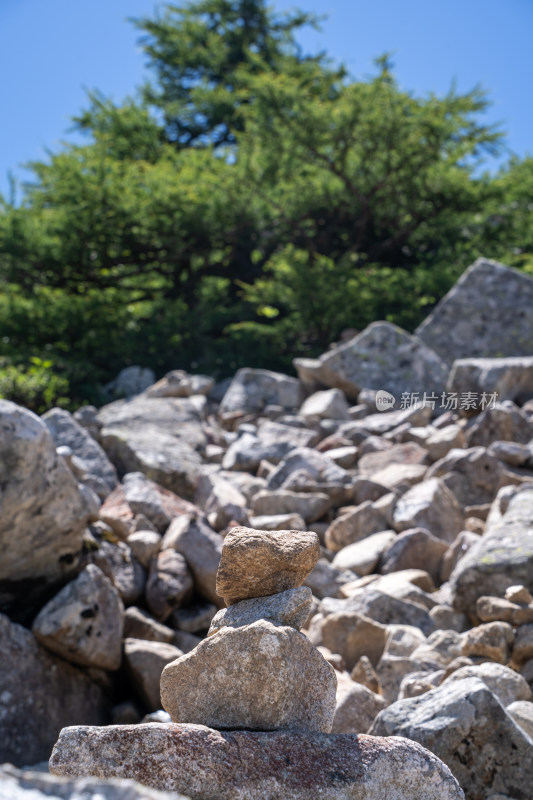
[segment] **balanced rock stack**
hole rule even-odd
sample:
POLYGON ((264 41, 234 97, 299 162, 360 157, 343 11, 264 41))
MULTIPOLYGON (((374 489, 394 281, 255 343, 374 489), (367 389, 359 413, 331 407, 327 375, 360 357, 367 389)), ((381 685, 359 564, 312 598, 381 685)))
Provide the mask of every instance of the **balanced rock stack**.
POLYGON ((217 579, 217 592, 229 606, 215 616, 207 638, 190 653, 179 658, 164 669, 161 679, 161 700, 174 722, 203 724, 216 729, 279 730, 291 729, 309 732, 330 732, 335 711, 337 682, 334 669, 300 631, 309 614, 312 600, 311 590, 300 586, 316 564, 320 555, 319 539, 315 532, 291 531, 261 531, 237 526, 225 537, 217 579))
POLYGON ((301 585, 320 557, 319 539, 313 531, 265 531, 236 526, 225 537, 216 582, 217 592, 228 605, 214 616, 207 638, 193 650, 165 666, 161 678, 161 701, 174 722, 99 727, 77 726, 63 729, 49 761, 52 774, 71 777, 132 778, 156 789, 178 791, 192 800, 308 800, 312 797, 348 800, 464 800, 464 794, 449 769, 436 756, 416 743, 404 738, 330 733, 335 712, 337 679, 333 668, 300 630, 308 618, 312 601, 311 590, 301 585))

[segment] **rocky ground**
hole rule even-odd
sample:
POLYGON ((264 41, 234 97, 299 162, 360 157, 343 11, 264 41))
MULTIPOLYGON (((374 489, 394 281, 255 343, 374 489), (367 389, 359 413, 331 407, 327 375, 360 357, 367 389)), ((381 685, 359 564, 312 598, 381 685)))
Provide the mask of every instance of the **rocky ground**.
MULTIPOLYGON (((0 759, 15 766, 0 768, 0 798, 70 797, 80 790, 72 781, 15 769, 47 760, 62 728, 71 725, 135 724, 150 718, 155 732, 169 719, 161 710, 160 679, 164 667, 194 648, 223 625, 231 629, 233 608, 257 618, 256 600, 215 591, 224 538, 238 525, 258 531, 310 531, 318 534, 321 558, 284 608, 284 624, 301 629, 334 669, 338 683, 331 733, 406 737, 433 752, 451 769, 469 800, 530 800, 533 781, 533 396, 533 280, 491 261, 474 265, 413 336, 388 323, 379 322, 318 358, 296 360, 298 378, 245 368, 224 384, 176 370, 157 382, 135 367, 120 375, 115 387, 129 395, 98 409, 84 406, 73 414, 54 408, 41 418, 7 401, 0 401, 0 759)), ((114 785, 84 779, 83 797, 137 798, 178 797, 118 781, 114 785)), ((256 675, 257 693, 267 703, 281 668, 267 656, 256 675)), ((208 693, 210 675, 222 669, 216 658, 200 676, 208 693)), ((254 581, 254 563, 243 564, 239 582, 254 581)), ((321 679, 302 661, 302 682, 321 679)), ((261 619, 279 619, 279 607, 270 611, 261 604, 261 619)), ((227 683, 228 704, 240 688, 227 683)))

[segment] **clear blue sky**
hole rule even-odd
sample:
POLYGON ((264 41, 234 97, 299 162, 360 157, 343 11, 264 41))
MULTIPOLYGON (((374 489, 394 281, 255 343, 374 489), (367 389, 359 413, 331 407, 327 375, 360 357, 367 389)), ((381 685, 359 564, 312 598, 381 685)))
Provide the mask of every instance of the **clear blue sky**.
MULTIPOLYGON (((502 121, 510 150, 520 155, 533 154, 533 46, 533 0, 343 0, 291 2, 276 0, 271 4, 279 11, 297 7, 330 18, 323 22, 323 33, 305 33, 299 38, 307 51, 326 50, 336 61, 343 61, 355 77, 364 78, 373 71, 372 59, 386 51, 392 51, 400 86, 417 94, 446 92, 455 78, 459 90, 464 92, 480 82, 488 91, 493 103, 486 121, 502 121)), ((142 51, 137 44, 138 33, 126 18, 150 15, 158 4, 151 0, 0 0, 0 192, 7 193, 7 173, 10 169, 20 181, 30 176, 19 167, 25 161, 45 158, 47 149, 57 149, 62 139, 68 139, 69 120, 84 104, 85 88, 97 88, 117 101, 134 91, 146 75, 142 51)))

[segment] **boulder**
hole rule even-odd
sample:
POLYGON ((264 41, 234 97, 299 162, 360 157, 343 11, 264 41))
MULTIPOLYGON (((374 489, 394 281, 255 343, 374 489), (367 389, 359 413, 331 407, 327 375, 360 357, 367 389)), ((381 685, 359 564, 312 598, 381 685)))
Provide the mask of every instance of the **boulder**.
POLYGON ((18 766, 37 763, 48 758, 52 747, 61 729, 66 726, 76 724, 101 725, 107 722, 108 708, 103 692, 84 672, 52 654, 40 645, 31 632, 0 614, 0 763, 10 762, 18 766))
POLYGON ((133 554, 130 547, 124 542, 120 541, 109 531, 91 528, 91 537, 85 537, 88 542, 86 561, 93 563, 112 581, 125 605, 135 604, 144 594, 146 583, 146 572, 133 554))
POLYGON ((504 664, 509 661, 510 653, 514 640, 513 626, 505 622, 491 622, 476 626, 463 634, 462 656, 477 656, 489 659, 504 664))
POLYGON ((477 599, 484 595, 503 596, 507 588, 516 584, 533 585, 533 488, 524 487, 516 491, 510 500, 507 510, 502 518, 487 526, 486 532, 468 551, 464 557, 459 561, 450 578, 454 608, 475 617, 477 599))
POLYGON ((190 399, 170 398, 151 399, 141 395, 130 400, 119 400, 101 408, 97 417, 102 427, 100 438, 102 446, 121 474, 142 471, 147 477, 184 498, 192 500, 201 464, 200 449, 205 446, 205 437, 201 425, 201 416, 196 406, 190 399))
POLYGON ((170 523, 175 517, 188 513, 193 513, 197 510, 193 504, 184 500, 169 490, 164 488, 148 478, 141 472, 135 472, 124 475, 122 485, 125 500, 135 515, 142 515, 147 518, 160 533, 164 533, 170 523))
POLYGON ((495 794, 501 794, 520 800, 529 800, 533 773, 533 741, 519 728, 484 682, 476 678, 466 679, 444 683, 439 687, 414 698, 400 700, 381 711, 370 729, 370 734, 378 736, 405 736, 425 746, 449 766, 470 800, 485 800, 495 794))
POLYGON ((407 599, 401 599, 385 591, 386 585, 381 585, 379 589, 371 585, 365 589, 358 589, 346 600, 337 600, 326 598, 321 602, 321 609, 327 613, 334 613, 338 611, 353 611, 383 624, 393 624, 411 625, 419 628, 426 636, 435 630, 435 626, 427 610, 417 603, 411 602, 407 599))
POLYGON ((139 698, 149 711, 155 711, 161 708, 160 687, 161 674, 166 665, 173 662, 183 655, 182 651, 172 644, 163 642, 127 638, 124 642, 124 661, 127 673, 139 698))
POLYGON ((460 506, 452 493, 443 482, 436 478, 431 478, 414 486, 400 498, 395 508, 393 516, 393 526, 399 532, 418 527, 426 528, 435 537, 451 543, 462 529, 463 523, 463 514, 460 506))
POLYGON ((316 533, 301 531, 263 531, 240 527, 231 530, 224 539, 221 559, 216 579, 216 589, 219 596, 223 598, 227 605, 249 598, 266 596, 300 586, 315 566, 320 555, 320 545, 316 533))
POLYGON ((186 603, 191 598, 194 584, 192 575, 184 556, 169 547, 158 553, 151 562, 150 571, 146 587, 146 601, 150 610, 159 621, 165 621, 173 611, 186 603))
POLYGON ((114 489, 118 481, 115 468, 109 460, 105 452, 85 428, 81 426, 68 411, 58 408, 54 408, 44 414, 42 418, 46 424, 57 447, 65 446, 70 448, 78 463, 86 475, 99 481, 101 485, 101 491, 97 492, 102 499, 114 489))
POLYGON ((184 371, 177 369, 166 373, 165 376, 154 384, 145 389, 146 396, 152 398, 175 397, 181 398, 188 397, 199 394, 204 395, 208 395, 215 383, 213 378, 201 375, 191 375, 184 371))
POLYGON ((221 729, 276 730, 287 729, 311 732, 330 732, 334 714, 336 684, 335 671, 304 635, 290 627, 275 625, 264 619, 240 628, 225 627, 199 644, 197 648, 168 665, 161 676, 161 698, 163 706, 175 722, 195 723, 221 729))
POLYGON ((527 734, 533 739, 533 703, 529 701, 525 701, 515 701, 508 705, 506 709, 507 713, 511 716, 515 723, 527 734))
POLYGON ((161 535, 153 531, 148 530, 146 531, 140 530, 129 535, 126 542, 135 557, 145 569, 149 568, 151 560, 159 551, 162 539, 161 535))
POLYGON ((533 351, 533 279, 524 273, 497 262, 481 258, 470 266, 451 289, 415 331, 418 338, 437 353, 448 364, 459 358, 476 357, 529 356, 533 351))
POLYGON ((223 418, 227 415, 242 414, 259 414, 267 405, 277 405, 286 410, 297 409, 301 401, 301 389, 297 379, 278 373, 262 369, 243 368, 236 373, 219 406, 219 413, 223 418))
POLYGON ((129 398, 139 394, 149 387, 155 380, 155 374, 151 369, 135 365, 132 365, 121 370, 114 380, 105 385, 104 390, 109 396, 116 397, 124 397, 129 398))
MULTIPOLYGON (((439 393, 443 391, 447 375, 447 368, 439 356, 415 337, 390 322, 375 322, 349 341, 326 352, 319 358, 319 366, 313 372, 316 381, 325 386, 341 389, 349 399, 356 400, 361 389, 367 388, 389 392, 395 397, 399 407, 402 393, 439 393)), ((294 363, 298 370, 298 360, 294 363)))
POLYGON ((358 542, 348 545, 337 552, 333 560, 333 565, 341 569, 351 570, 358 575, 367 575, 377 571, 377 566, 384 553, 391 547, 393 542, 397 539, 397 535, 394 531, 387 530, 371 535, 358 542))
POLYGON ((491 503, 494 499, 502 483, 502 474, 500 462, 483 447, 475 447, 466 449, 453 449, 444 457, 431 466, 427 474, 427 478, 440 477, 442 482, 455 496, 460 505, 464 508, 491 503))
POLYGON ((13 611, 19 606, 23 614, 32 612, 50 586, 65 580, 70 575, 75 574, 81 555, 83 533, 89 517, 89 508, 72 474, 62 458, 58 457, 53 440, 45 423, 31 412, 9 401, 0 400, 0 495, 2 512, 0 520, 0 609, 13 611))
POLYGON ((331 733, 355 734, 367 732, 379 712, 385 707, 386 703, 382 697, 361 684, 353 681, 347 673, 339 673, 338 678, 336 710, 331 733))
POLYGON ((349 420, 350 416, 348 411, 349 407, 343 392, 338 389, 334 389, 316 392, 306 399, 299 410, 300 415, 305 418, 323 418, 341 420, 349 420))
POLYGON ((280 514, 298 514, 308 523, 321 518, 328 510, 331 504, 330 498, 324 493, 311 493, 293 492, 282 490, 271 491, 267 490, 261 490, 253 497, 251 507, 254 515, 280 514))
MULTIPOLYGON (((329 550, 336 552, 341 551, 348 546, 364 540, 371 535, 390 529, 390 520, 388 502, 381 498, 373 502, 366 501, 356 507, 339 514, 328 527, 325 534, 325 543, 329 550)), ((391 498, 390 494, 383 497, 391 498)))
POLYGON ((374 666, 378 663, 384 650, 387 636, 387 631, 385 626, 356 612, 350 611, 340 611, 313 619, 309 633, 310 641, 317 645, 321 644, 326 647, 332 652, 341 655, 348 671, 353 669, 362 656, 366 656, 374 666))
POLYGON ((533 424, 524 412, 510 401, 506 401, 486 409, 468 423, 465 429, 465 435, 467 447, 474 447, 478 446, 489 447, 492 443, 507 441, 519 444, 526 444, 533 439, 533 424))
POLYGON ((297 447, 268 475, 267 485, 269 490, 275 490, 289 487, 285 485, 290 477, 297 472, 304 472, 310 478, 308 482, 325 483, 347 483, 349 479, 348 473, 342 468, 335 464, 327 455, 308 447, 297 447))
POLYGON ((193 575, 196 590, 207 600, 219 607, 223 604, 216 591, 216 575, 219 565, 222 549, 222 537, 210 528, 204 520, 191 515, 185 515, 174 520, 169 527, 162 540, 162 549, 171 548, 184 556, 193 575))
POLYGON ((380 567, 381 573, 386 574, 405 569, 424 569, 430 574, 434 581, 438 583, 442 559, 448 548, 446 542, 434 536, 424 528, 411 528, 405 530, 394 538, 382 555, 380 567))
POLYGON ((121 642, 124 623, 124 609, 118 591, 109 580, 96 565, 89 564, 80 574, 43 607, 33 622, 32 631, 38 641, 50 651, 75 664, 109 670, 118 670, 121 662, 121 642))
POLYGON ((337 568, 324 558, 320 558, 315 567, 307 577, 303 583, 311 589, 314 596, 320 599, 325 597, 340 598, 345 596, 342 593, 342 587, 357 579, 357 575, 353 572, 337 568))
POLYGON ((169 627, 159 622, 142 609, 133 606, 125 610, 124 619, 124 638, 142 639, 152 641, 158 641, 168 643, 173 643, 175 632, 169 627))
POLYGON ((210 800, 307 800, 312 796, 338 800, 451 800, 464 800, 464 795, 448 768, 434 756, 415 743, 402 739, 378 739, 363 735, 353 735, 287 732, 217 731, 204 726, 153 723, 149 724, 96 728, 72 727, 64 730, 52 753, 50 768, 54 775, 95 775, 102 778, 128 776, 158 789, 179 791, 192 797, 210 800))
POLYGON ((463 393, 468 392, 475 393, 480 401, 477 408, 482 408, 481 399, 485 394, 483 403, 510 400, 521 404, 533 396, 533 356, 529 354, 521 357, 493 358, 461 358, 454 361, 450 374, 447 387, 450 392, 456 392, 459 396, 463 393))
POLYGON ((522 676, 503 664, 488 661, 484 663, 460 667, 445 679, 447 684, 467 678, 476 678, 483 681, 498 699, 503 706, 507 707, 511 704, 518 701, 532 701, 533 694, 527 682, 522 676))
POLYGON ((237 628, 245 626, 262 619, 269 620, 275 624, 292 627, 297 630, 301 629, 308 618, 312 603, 312 591, 307 587, 300 587, 280 592, 274 595, 243 600, 217 612, 212 620, 208 633, 208 637, 227 627, 237 628))

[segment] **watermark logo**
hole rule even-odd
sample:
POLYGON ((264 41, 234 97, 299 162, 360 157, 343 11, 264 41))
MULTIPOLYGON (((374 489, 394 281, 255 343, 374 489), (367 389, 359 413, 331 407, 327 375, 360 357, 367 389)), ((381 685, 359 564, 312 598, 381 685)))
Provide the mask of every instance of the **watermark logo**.
POLYGON ((392 410, 396 401, 394 395, 384 390, 378 390, 375 399, 376 407, 378 411, 387 411, 392 410))
MULTIPOLYGON (((439 393, 429 392, 403 392, 400 397, 399 410, 404 410, 415 407, 426 406, 431 408, 454 411, 459 410, 483 410, 494 407, 498 400, 498 393, 474 392, 443 392, 439 393)), ((396 402, 395 396, 384 390, 377 390, 375 402, 377 410, 381 412, 393 410, 396 402)))

